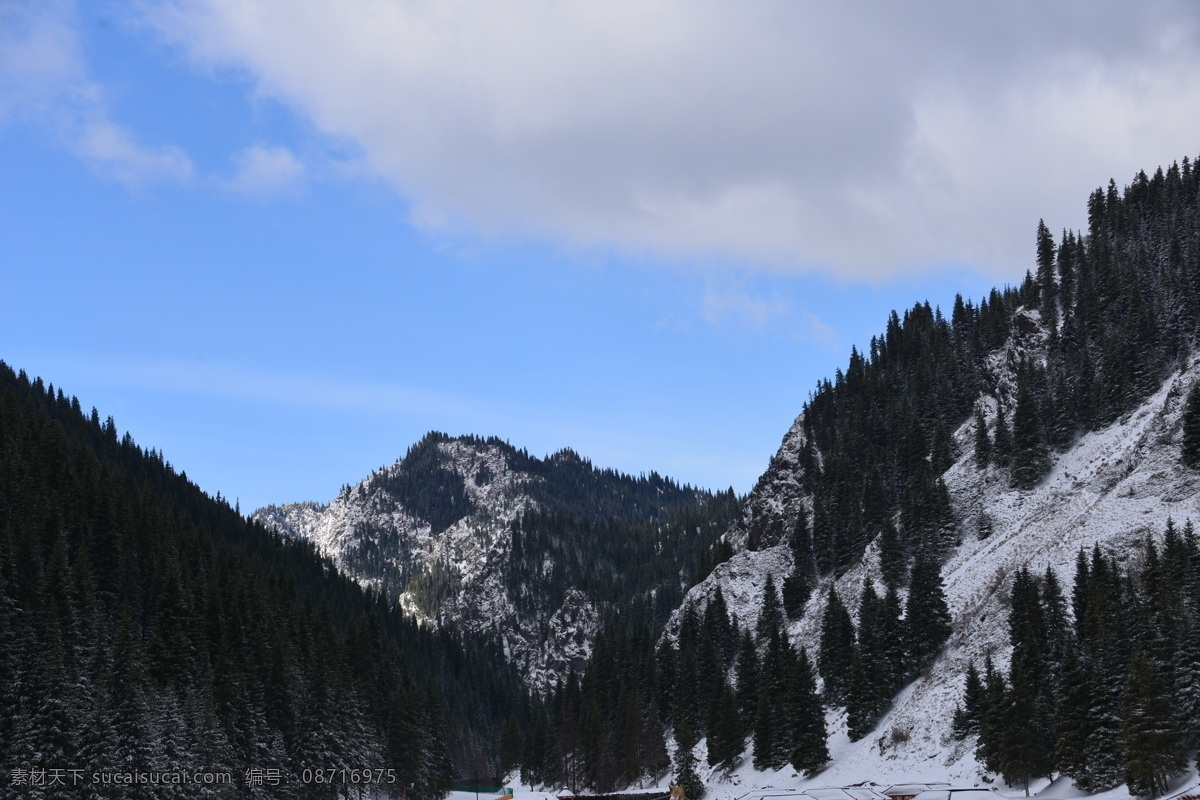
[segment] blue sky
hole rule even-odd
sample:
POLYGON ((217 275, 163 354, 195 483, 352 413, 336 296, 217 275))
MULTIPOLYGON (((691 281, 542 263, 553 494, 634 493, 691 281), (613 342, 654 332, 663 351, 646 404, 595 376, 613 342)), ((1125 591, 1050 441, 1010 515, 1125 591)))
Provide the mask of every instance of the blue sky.
MULTIPOLYGON (((661 472, 701 486, 749 490, 813 386, 882 329, 888 311, 926 299, 947 308, 956 291, 975 298, 1030 267, 1035 223, 1078 228, 1089 189, 1194 151, 1200 102, 1194 11, 1165 2, 1135 12, 1104 4, 1066 38, 1041 40, 1020 18, 983 25, 933 9, 861 26, 832 6, 797 12, 795 4, 548 3, 191 1, 87 4, 0 1, 0 228, 3 234, 0 358, 71 392, 182 468, 207 491, 239 499, 246 510, 271 502, 322 499, 400 455, 427 430, 500 436, 539 455, 570 446, 605 467, 661 472)), ((1070 23, 1069 7, 1041 6, 1041 14, 1070 23)))

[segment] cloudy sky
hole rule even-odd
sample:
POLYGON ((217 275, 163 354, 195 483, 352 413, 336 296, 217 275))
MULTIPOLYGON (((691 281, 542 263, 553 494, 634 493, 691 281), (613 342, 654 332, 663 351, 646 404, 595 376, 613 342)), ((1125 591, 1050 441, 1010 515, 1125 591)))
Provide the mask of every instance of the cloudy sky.
POLYGON ((1032 262, 1035 226, 1082 228, 1090 189, 1200 152, 1200 35, 1194 2, 1002 3, 821 3, 790 0, 337 0, 0 0, 0 223, 4 288, 0 357, 100 408, 211 491, 242 500, 242 506, 331 497, 340 486, 397 457, 427 429, 500 436, 539 454, 570 445, 600 464, 636 473, 654 469, 703 486, 749 489, 812 387, 881 329, 888 311, 927 299, 946 308, 957 292, 977 298, 992 285, 1018 281, 1032 262))

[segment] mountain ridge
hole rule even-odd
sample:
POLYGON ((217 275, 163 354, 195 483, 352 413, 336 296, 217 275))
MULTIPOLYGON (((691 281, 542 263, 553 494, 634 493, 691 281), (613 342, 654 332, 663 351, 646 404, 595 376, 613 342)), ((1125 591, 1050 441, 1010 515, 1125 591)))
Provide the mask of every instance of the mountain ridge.
MULTIPOLYGON (((570 448, 539 459, 494 437, 450 436, 433 431, 412 447, 404 457, 342 491, 329 504, 301 503, 260 508, 252 517, 277 532, 310 541, 343 572, 393 598, 409 613, 426 623, 494 638, 533 688, 544 688, 584 667, 601 617, 623 604, 621 598, 606 597, 598 585, 588 589, 586 575, 558 579, 553 571, 586 573, 594 556, 588 545, 607 553, 622 546, 608 539, 632 538, 631 549, 649 552, 660 536, 671 540, 672 516, 713 503, 731 508, 736 501, 730 493, 716 494, 679 484, 654 472, 638 477, 596 467, 570 448), (543 552, 542 562, 515 576, 531 547, 543 552), (547 603, 529 586, 554 585, 547 603), (573 538, 603 536, 605 541, 567 541, 573 538)), ((701 519, 705 534, 677 532, 694 549, 711 547, 722 525, 701 519)))

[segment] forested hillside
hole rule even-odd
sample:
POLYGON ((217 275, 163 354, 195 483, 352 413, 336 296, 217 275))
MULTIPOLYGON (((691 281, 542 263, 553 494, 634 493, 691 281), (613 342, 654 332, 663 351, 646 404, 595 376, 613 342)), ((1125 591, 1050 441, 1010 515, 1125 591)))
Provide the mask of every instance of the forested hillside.
POLYGON ((687 590, 732 552, 721 536, 736 517, 740 501, 731 490, 715 493, 683 485, 656 473, 636 476, 598 467, 568 448, 541 459, 494 437, 456 436, 432 431, 392 465, 380 468, 358 484, 345 486, 329 505, 302 503, 259 509, 253 517, 272 529, 315 543, 343 572, 367 586, 376 587, 431 624, 488 638, 520 669, 530 687, 540 692, 584 666, 597 631, 610 619, 636 620, 656 636, 687 590))
MULTIPOLYGON (((620 682, 593 676, 593 670, 609 671, 613 650, 600 647, 579 686, 565 686, 546 719, 577 720, 580 762, 600 775, 605 741, 636 741, 637 722, 616 712, 622 693, 645 699, 653 683, 656 711, 676 740, 675 775, 696 769, 688 744, 702 737, 715 776, 752 760, 755 767, 813 773, 836 764, 818 707, 836 710, 837 734, 851 745, 870 736, 879 759, 919 748, 958 764, 970 756, 953 743, 909 742, 913 730, 931 738, 942 722, 918 718, 918 696, 932 701, 953 670, 967 668, 966 652, 989 651, 1006 664, 1010 651, 992 646, 1011 573, 1038 555, 1054 565, 1064 537, 1105 544, 1094 558, 1100 586, 1127 587, 1103 601, 1131 615, 1119 680, 1098 692, 1111 715, 1098 722, 1111 748, 1103 781, 1080 771, 1081 786, 1100 788, 1126 776, 1138 790, 1162 789, 1162 773, 1130 772, 1134 752, 1122 740, 1136 682, 1174 682, 1174 708, 1193 708, 1195 669, 1136 655, 1166 597, 1177 606, 1171 642, 1197 636, 1193 578, 1182 578, 1181 553, 1195 551, 1195 540, 1177 535, 1166 544, 1179 582, 1168 593, 1149 571, 1116 576, 1128 542, 1145 538, 1141 519, 1118 534, 1126 502, 1151 522, 1196 505, 1196 486, 1184 464, 1200 464, 1200 391, 1182 408, 1179 387, 1192 387, 1200 307, 1200 172, 1186 159, 1151 176, 1140 172, 1123 192, 1112 182, 1088 198, 1089 229, 1055 236, 1040 222, 1032 239, 1032 266, 1019 286, 994 290, 978 304, 959 297, 948 315, 924 302, 889 318, 883 333, 816 389, 728 535, 736 555, 686 597, 656 660, 623 654, 620 682), (901 717, 879 731, 905 686, 914 686, 901 717), (590 691, 604 698, 600 723, 584 724, 590 691), (1093 520, 1088 508, 1102 504, 1120 515, 1093 520), (1047 487, 1054 464, 1081 448, 1047 487), (574 719, 558 707, 581 709, 574 719)), ((986 736, 988 721, 1001 711, 972 701, 968 726, 983 725, 982 766, 1019 783, 1028 778, 986 736)), ((1070 750, 1041 749, 1042 769, 1072 774, 1070 750)), ((1196 733, 1176 715, 1176 731, 1167 752, 1194 746, 1196 733)), ((1016 681, 1029 684, 1025 654, 1046 642, 1013 651, 1016 681)), ((1078 619, 1080 662, 1089 646, 1089 623, 1078 619)), ((637 628, 614 632, 614 641, 638 641, 637 628)), ((1054 702, 1038 699, 1044 730, 1054 702)), ((548 762, 561 772, 571 759, 548 762)))
MULTIPOLYGON (((6 796, 43 797, 43 789, 13 782, 35 770, 83 770, 68 777, 89 782, 93 773, 229 772, 234 785, 130 789, 127 796, 333 797, 338 787, 317 781, 315 770, 393 770, 374 777, 397 796, 411 784, 410 796, 437 798, 457 775, 493 772, 501 724, 524 704, 520 680, 493 651, 444 631, 436 634, 420 628, 384 599, 334 571, 307 543, 284 539, 243 518, 221 498, 210 499, 154 451, 145 451, 94 412, 85 416, 77 399, 0 364, 0 717, 0 781, 6 796), (245 786, 249 769, 276 770, 284 785, 245 786)), ((118 798, 127 787, 106 786, 100 796, 118 798)), ((332 782, 352 779, 339 771, 332 782)))

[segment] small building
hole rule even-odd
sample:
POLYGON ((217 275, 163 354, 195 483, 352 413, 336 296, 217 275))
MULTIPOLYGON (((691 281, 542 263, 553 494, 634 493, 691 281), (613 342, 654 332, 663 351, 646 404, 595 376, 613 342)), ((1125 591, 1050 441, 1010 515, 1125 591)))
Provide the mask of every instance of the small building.
POLYGON ((873 788, 862 786, 849 786, 847 787, 831 787, 800 789, 772 788, 756 789, 741 796, 738 800, 890 800, 887 796, 873 788))
POLYGON ((942 788, 938 787, 926 790, 916 795, 912 800, 1009 800, 1006 796, 1002 795, 994 788, 981 788, 977 787, 965 788, 942 788))
POLYGON ((925 791, 937 789, 947 789, 951 787, 948 783, 936 782, 929 783, 915 782, 908 783, 900 783, 892 785, 883 790, 883 793, 892 800, 910 800, 918 794, 925 791))

